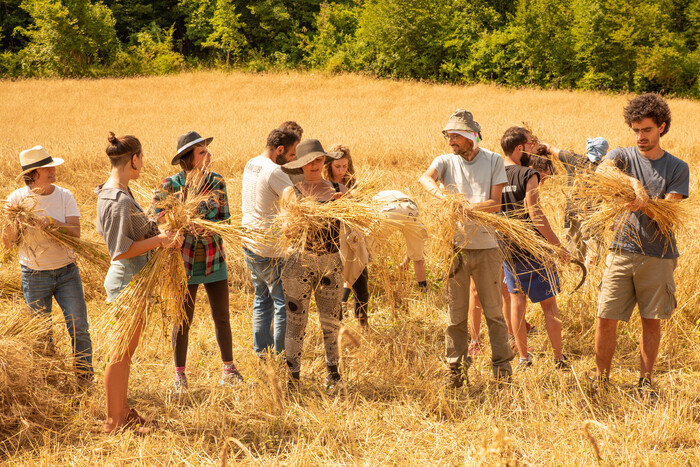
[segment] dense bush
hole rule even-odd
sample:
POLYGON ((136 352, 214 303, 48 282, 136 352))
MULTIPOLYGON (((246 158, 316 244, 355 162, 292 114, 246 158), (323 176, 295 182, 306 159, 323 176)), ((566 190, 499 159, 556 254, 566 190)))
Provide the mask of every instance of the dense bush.
POLYGON ((514 0, 339 0, 331 2, 318 0, 156 0, 147 4, 137 0, 108 0, 104 3, 87 0, 0 0, 0 72, 4 76, 82 76, 166 73, 181 70, 186 62, 211 66, 236 66, 254 70, 302 67, 321 70, 367 72, 378 76, 466 83, 495 82, 511 86, 532 86, 640 92, 650 90, 700 98, 700 0, 514 0))

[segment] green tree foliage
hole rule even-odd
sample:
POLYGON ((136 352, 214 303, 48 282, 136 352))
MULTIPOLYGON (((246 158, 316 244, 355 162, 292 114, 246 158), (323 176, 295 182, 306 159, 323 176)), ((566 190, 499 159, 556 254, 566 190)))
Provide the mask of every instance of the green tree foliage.
POLYGON ((216 5, 210 22, 212 31, 207 37, 206 41, 202 43, 202 47, 210 47, 221 51, 226 54, 226 66, 228 69, 231 55, 232 53, 235 57, 246 43, 246 40, 240 30, 243 25, 239 22, 240 14, 236 13, 235 5, 232 0, 216 0, 216 5))
POLYGON ((115 21, 109 9, 102 3, 92 3, 88 0, 24 0, 20 6, 32 17, 33 25, 17 30, 30 39, 28 45, 19 52, 23 71, 27 74, 54 74, 62 76, 74 76, 91 74, 93 68, 109 61, 119 49, 119 45, 114 27, 115 21))
POLYGON ((371 73, 379 76, 464 83, 495 82, 510 86, 531 86, 641 92, 650 90, 700 98, 700 0, 467 0, 154 0, 148 3, 135 0, 47 0, 0 0, 0 72, 4 76, 137 74, 164 73, 180 70, 184 64, 218 66, 224 62, 252 69, 308 67, 314 69, 371 73))

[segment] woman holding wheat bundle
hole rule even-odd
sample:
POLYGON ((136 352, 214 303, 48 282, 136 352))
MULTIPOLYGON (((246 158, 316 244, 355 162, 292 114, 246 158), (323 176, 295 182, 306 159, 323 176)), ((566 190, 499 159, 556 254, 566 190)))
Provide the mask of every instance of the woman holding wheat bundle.
POLYGON ((22 178, 26 185, 10 194, 5 211, 26 208, 34 213, 29 220, 33 225, 21 226, 12 223, 3 230, 3 242, 8 249, 19 243, 19 259, 21 266, 21 286, 26 303, 33 312, 50 319, 53 297, 57 301, 64 315, 76 361, 76 372, 81 385, 89 384, 93 380, 92 347, 87 318, 87 312, 80 272, 76 266, 74 253, 44 233, 47 228, 57 228, 74 237, 80 237, 79 211, 72 193, 67 189, 54 185, 56 178, 56 166, 64 163, 63 159, 52 157, 41 145, 20 153, 21 172, 18 178, 22 178))
MULTIPOLYGON (((183 240, 178 234, 159 232, 155 223, 149 220, 129 189, 129 182, 138 178, 143 165, 143 153, 141 144, 136 137, 129 135, 117 137, 111 132, 106 152, 111 162, 111 173, 109 179, 95 190, 98 197, 96 230, 104 237, 112 261, 104 282, 108 302, 114 301, 120 293, 147 262, 148 252, 159 247, 178 248, 183 240)), ((135 427, 140 434, 146 431, 142 426, 144 419, 133 409, 129 408, 127 400, 128 382, 131 360, 137 346, 142 329, 138 328, 129 341, 128 351, 123 355, 111 355, 105 373, 105 388, 107 411, 107 419, 104 426, 105 433, 112 433, 124 427, 135 427)))
MULTIPOLYGON (((188 279, 188 294, 184 306, 187 319, 183 323, 174 325, 172 332, 172 341, 176 373, 173 389, 174 395, 185 395, 188 390, 187 378, 185 373, 189 332, 194 313, 194 305, 199 285, 203 284, 208 297, 222 362, 221 386, 229 386, 244 381, 233 362, 232 349, 232 338, 229 314, 228 275, 224 254, 222 238, 217 235, 192 228, 185 236, 182 252, 188 279)), ((177 195, 183 202, 189 197, 202 197, 197 204, 197 215, 211 222, 223 222, 229 219, 229 208, 225 181, 222 176, 208 170, 211 160, 208 146, 214 138, 203 138, 196 132, 192 131, 178 137, 177 151, 172 161, 173 165, 179 164, 183 171, 165 179, 156 194, 154 202, 156 215, 161 218, 166 211, 158 207, 158 202, 170 195, 177 195)))
MULTIPOLYGON (((285 349, 287 364, 290 370, 292 387, 297 385, 300 377, 301 357, 311 295, 315 296, 324 342, 327 370, 326 387, 331 388, 342 379, 338 370, 339 353, 338 346, 343 278, 343 268, 339 251, 340 222, 333 220, 307 233, 303 250, 295 252, 289 257, 281 276, 285 297, 287 316, 287 326, 285 340, 285 349)), ((337 159, 343 155, 339 152, 326 153, 318 140, 311 139, 302 141, 297 147, 297 159, 282 166, 282 170, 289 174, 303 173, 304 181, 285 189, 282 195, 282 212, 292 209, 294 204, 306 199, 322 204, 334 201, 348 191, 344 185, 322 179, 322 171, 326 158, 337 159)), ((298 226, 286 224, 284 233, 289 237, 296 235, 298 226)))
MULTIPOLYGON (((355 297, 354 314, 360 325, 364 327, 368 327, 368 307, 369 301, 368 276, 368 270, 365 264, 360 264, 359 267, 351 267, 347 262, 344 266, 344 276, 346 280, 343 291, 342 299, 341 310, 345 310, 352 289, 355 297)), ((338 152, 342 154, 338 159, 331 157, 326 158, 323 169, 323 178, 333 183, 341 184, 351 189, 355 182, 355 172, 349 148, 343 145, 335 145, 329 150, 332 153, 338 152)))

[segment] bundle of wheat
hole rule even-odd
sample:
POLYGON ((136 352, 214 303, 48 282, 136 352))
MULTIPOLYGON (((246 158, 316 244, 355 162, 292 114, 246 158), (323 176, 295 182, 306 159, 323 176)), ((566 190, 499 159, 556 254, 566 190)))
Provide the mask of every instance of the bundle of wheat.
POLYGON ((27 233, 31 230, 45 236, 59 244, 71 255, 75 254, 88 263, 101 269, 106 270, 111 263, 104 244, 76 237, 67 233, 65 229, 54 225, 50 225, 42 229, 38 228, 39 222, 39 217, 36 213, 36 200, 32 197, 25 197, 20 204, 7 204, 2 211, 3 228, 8 227, 13 228, 17 233, 16 245, 24 245, 29 253, 35 255, 40 254, 33 249, 30 241, 27 241, 27 233))
MULTIPOLYGON (((608 167, 603 170, 593 173, 579 175, 574 186, 575 196, 580 199, 585 199, 589 208, 584 214, 587 226, 591 231, 602 235, 606 231, 612 230, 617 235, 632 235, 633 229, 626 229, 632 214, 628 207, 636 198, 635 190, 629 182, 629 177, 615 167, 608 167)), ((656 224, 660 235, 669 241, 673 236, 674 232, 682 228, 691 217, 691 203, 682 203, 672 200, 651 198, 643 210, 656 224)), ((633 242, 640 244, 640 238, 630 238, 633 242)))
POLYGON ((364 178, 358 183, 350 191, 332 202, 320 203, 311 197, 306 197, 291 199, 283 199, 281 205, 282 209, 279 215, 272 224, 269 235, 275 238, 280 238, 280 243, 291 251, 300 252, 308 251, 310 246, 323 243, 327 241, 336 241, 326 233, 344 228, 364 235, 368 235, 380 226, 381 222, 385 221, 385 217, 381 210, 381 204, 372 200, 372 194, 374 190, 375 181, 370 178, 364 178), (286 232, 281 237, 278 232, 286 232))
POLYGON ((151 330, 157 327, 156 322, 161 323, 166 330, 172 325, 185 323, 187 319, 183 305, 187 297, 187 277, 180 249, 158 248, 146 264, 112 303, 103 320, 108 322, 101 324, 111 327, 111 336, 108 342, 108 354, 113 358, 120 358, 125 355, 133 338, 144 330, 151 330), (160 311, 159 315, 153 312, 156 308, 160 311))
POLYGON ((74 419, 73 409, 66 407, 71 403, 68 395, 76 390, 76 382, 71 366, 72 357, 59 355, 49 350, 48 343, 49 322, 43 318, 32 317, 25 309, 13 308, 0 312, 0 447, 6 444, 15 448, 28 443, 32 444, 40 440, 47 430, 57 432, 74 419))
POLYGON ((445 271, 446 275, 450 270, 455 251, 454 247, 455 237, 463 227, 465 221, 470 221, 491 231, 495 237, 506 261, 511 261, 516 257, 525 258, 530 257, 534 263, 541 264, 545 268, 541 273, 551 278, 555 270, 555 263, 557 256, 557 249, 542 236, 537 233, 535 225, 531 222, 523 219, 524 211, 511 211, 508 216, 473 209, 463 194, 453 194, 445 193, 439 204, 437 211, 439 231, 435 237, 436 241, 437 254, 448 266, 445 271))

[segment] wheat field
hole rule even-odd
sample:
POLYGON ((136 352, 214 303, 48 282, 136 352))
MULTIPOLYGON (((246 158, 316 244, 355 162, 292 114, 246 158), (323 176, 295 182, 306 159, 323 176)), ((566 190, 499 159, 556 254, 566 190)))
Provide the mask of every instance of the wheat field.
MULTIPOLYGON (((575 271, 563 270, 564 293, 560 296, 564 349, 572 363, 572 372, 554 371, 549 343, 544 332, 527 339, 536 358, 533 370, 515 375, 511 384, 498 385, 490 378, 489 357, 479 357, 470 370, 470 386, 454 392, 443 389, 443 330, 446 305, 441 280, 443 269, 435 254, 437 238, 432 239, 427 259, 429 287, 425 293, 414 287, 413 274, 401 270, 402 241, 388 242, 370 267, 370 331, 362 333, 352 317, 344 324, 359 338, 360 347, 345 345, 342 351, 347 391, 326 393, 323 349, 317 315, 311 312, 302 366, 303 387, 299 395, 286 395, 286 371, 274 364, 261 364, 252 349, 251 321, 252 291, 240 250, 228 252, 234 358, 247 382, 234 390, 217 387, 220 363, 208 306, 200 290, 190 337, 188 373, 192 397, 178 402, 168 395, 174 374, 171 351, 161 328, 139 346, 131 372, 130 402, 155 425, 152 433, 142 439, 127 431, 110 437, 100 433, 105 414, 103 378, 107 330, 97 325, 107 309, 102 284, 105 272, 83 268, 98 384, 88 392, 77 391, 64 373, 53 379, 56 385, 31 391, 37 399, 25 398, 11 367, 20 363, 33 372, 42 372, 41 362, 0 335, 0 395, 15 403, 2 406, 6 419, 21 420, 10 434, 0 427, 0 464, 19 465, 657 465, 700 465, 700 303, 696 281, 700 276, 700 221, 685 225, 678 238, 681 256, 676 273, 678 309, 665 324, 655 377, 660 402, 650 406, 637 397, 639 316, 620 326, 612 376, 613 390, 603 397, 589 397, 585 383, 595 372, 593 341, 599 268, 593 268, 583 289, 571 294, 575 271)), ((145 166, 138 184, 149 189, 177 170, 170 165, 178 135, 190 130, 212 137, 213 169, 226 177, 232 211, 240 210, 240 181, 245 161, 262 152, 268 132, 286 120, 296 120, 305 130, 304 136, 319 139, 326 148, 340 142, 351 148, 358 172, 380 179, 386 188, 399 189, 415 197, 430 232, 435 231, 435 207, 416 182, 435 156, 450 151, 440 132, 454 108, 467 108, 483 128, 483 147, 500 152, 500 137, 508 126, 526 123, 542 141, 581 152, 587 137, 605 136, 613 147, 634 145, 633 133, 623 124, 622 109, 630 96, 580 92, 506 89, 483 85, 468 87, 376 80, 356 75, 215 73, 199 72, 162 77, 114 80, 0 81, 0 200, 18 187, 19 151, 40 144, 67 162, 57 169, 58 184, 72 190, 81 209, 83 236, 96 240, 94 188, 108 178, 109 164, 104 152, 108 132, 136 135, 144 145, 145 166)), ((691 165, 691 198, 697 195, 700 164, 700 132, 694 129, 700 102, 670 99, 673 123, 661 146, 691 165)), ((557 233, 563 238, 563 181, 557 177, 543 187, 544 206, 557 233)), ((5 292, 0 296, 0 320, 27 310, 21 297, 5 292)), ((69 363, 69 339, 55 306, 53 330, 58 350, 69 363)), ((20 276, 16 258, 0 264, 3 289, 20 276)), ((538 307, 529 307, 527 319, 543 330, 545 321, 538 307)), ((31 372, 22 387, 32 385, 31 372)))

